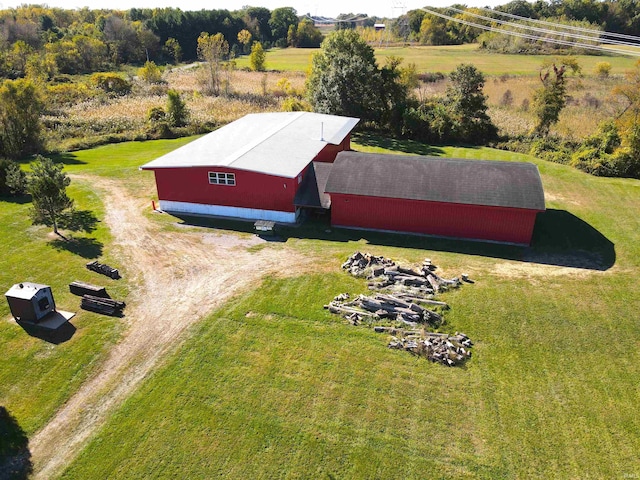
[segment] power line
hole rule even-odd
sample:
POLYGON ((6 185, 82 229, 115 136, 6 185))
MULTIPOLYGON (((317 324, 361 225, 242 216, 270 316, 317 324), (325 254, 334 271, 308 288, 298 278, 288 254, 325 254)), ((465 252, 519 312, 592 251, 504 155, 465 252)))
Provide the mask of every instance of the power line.
POLYGON ((468 21, 458 18, 446 15, 440 13, 423 7, 422 10, 432 15, 451 21, 484 30, 527 39, 567 46, 578 47, 608 53, 618 53, 622 55, 640 56, 640 51, 632 51, 613 48, 607 48, 597 45, 575 42, 554 38, 550 38, 537 35, 533 35, 480 24, 468 21))
MULTIPOLYGON (((482 7, 474 7, 475 9, 493 13, 494 14, 538 24, 553 26, 559 26, 559 24, 547 21, 520 16, 497 10, 494 10, 482 7)), ((562 28, 569 30, 584 32, 589 33, 598 32, 606 36, 618 38, 624 38, 636 41, 640 41, 640 37, 612 32, 599 31, 583 27, 568 25, 562 25, 562 28)))
POLYGON ((458 9, 454 7, 448 7, 447 10, 451 10, 477 18, 513 28, 525 30, 552 35, 578 39, 596 41, 600 43, 615 45, 631 46, 633 47, 640 46, 636 43, 627 42, 619 40, 614 40, 600 37, 606 32, 596 30, 588 30, 593 36, 583 35, 561 31, 566 25, 558 24, 551 24, 560 30, 547 29, 526 25, 519 23, 510 22, 481 15, 468 11, 458 9))

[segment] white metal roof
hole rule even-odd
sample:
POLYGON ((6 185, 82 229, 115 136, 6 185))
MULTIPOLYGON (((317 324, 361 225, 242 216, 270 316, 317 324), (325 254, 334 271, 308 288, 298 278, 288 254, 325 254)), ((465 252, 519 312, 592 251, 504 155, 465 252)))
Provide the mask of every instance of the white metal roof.
POLYGON ((297 176, 327 144, 340 144, 360 120, 355 118, 305 112, 276 112, 268 113, 250 114, 148 163, 140 169, 150 169, 209 166, 214 167, 228 167, 290 178, 297 176))

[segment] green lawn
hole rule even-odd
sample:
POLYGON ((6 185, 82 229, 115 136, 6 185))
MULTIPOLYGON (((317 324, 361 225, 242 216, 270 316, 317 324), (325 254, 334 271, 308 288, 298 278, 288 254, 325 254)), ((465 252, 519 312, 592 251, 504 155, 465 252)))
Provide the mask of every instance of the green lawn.
MULTIPOLYGON (((268 278, 253 291, 232 301, 192 329, 186 343, 125 403, 64 474, 64 478, 338 478, 627 478, 640 476, 640 419, 638 415, 640 366, 638 312, 640 308, 640 181, 595 178, 566 166, 539 161, 526 156, 484 148, 434 148, 360 135, 353 142, 358 149, 446 155, 455 157, 534 161, 540 168, 550 210, 539 218, 532 249, 472 242, 343 231, 327 232, 321 222, 282 232, 289 246, 317 259, 318 271, 289 278, 268 278), (385 347, 387 338, 362 327, 351 327, 321 308, 338 292, 365 292, 367 283, 340 272, 339 263, 357 248, 411 263, 430 257, 448 276, 468 271, 478 282, 442 296, 452 307, 443 331, 465 331, 476 343, 466 368, 449 369, 385 347)), ((147 157, 141 152, 137 160, 117 165, 124 173, 147 157)), ((78 152, 90 169, 99 154, 78 152)))
MULTIPOLYGON (((117 251, 113 251, 109 231, 101 221, 104 215, 102 203, 91 182, 75 178, 68 189, 69 196, 74 199, 80 222, 89 231, 64 232, 69 241, 54 237, 49 227, 32 225, 28 215, 31 204, 27 198, 0 198, 0 293, 4 294, 13 284, 28 281, 51 285, 57 308, 78 313, 71 321, 72 328, 66 329, 60 335, 44 337, 41 332, 32 336, 12 320, 6 300, 0 302, 0 427, 0 458, 13 450, 15 440, 38 430, 95 369, 122 331, 124 321, 80 310, 80 299, 69 292, 68 283, 77 280, 104 285, 114 298, 125 299, 131 285, 127 281, 126 266, 119 263, 117 251), (84 267, 85 263, 96 257, 116 266, 125 272, 124 279, 116 281, 89 271, 84 267)), ((103 175, 126 180, 134 188, 141 183, 153 186, 152 176, 136 171, 139 165, 190 140, 191 139, 112 145, 58 157, 66 163, 65 171, 71 174, 103 175)))
MULTIPOLYGON (((512 75, 536 75, 544 59, 553 59, 555 56, 535 55, 512 55, 491 53, 480 51, 475 44, 451 46, 421 46, 376 48, 375 52, 379 64, 384 64, 386 57, 393 56, 403 58, 405 64, 414 63, 419 72, 437 72, 448 73, 455 69, 460 63, 469 63, 473 64, 486 75, 494 76, 507 74, 512 75)), ((272 49, 267 52, 266 61, 266 68, 271 70, 292 71, 307 71, 311 64, 311 56, 320 49, 286 48, 288 49, 272 49)), ((616 56, 604 56, 578 55, 576 57, 585 74, 591 75, 597 63, 606 61, 612 65, 611 75, 620 75, 633 68, 636 59, 628 57, 616 56)), ((249 58, 245 56, 237 59, 238 67, 249 67, 249 58)))

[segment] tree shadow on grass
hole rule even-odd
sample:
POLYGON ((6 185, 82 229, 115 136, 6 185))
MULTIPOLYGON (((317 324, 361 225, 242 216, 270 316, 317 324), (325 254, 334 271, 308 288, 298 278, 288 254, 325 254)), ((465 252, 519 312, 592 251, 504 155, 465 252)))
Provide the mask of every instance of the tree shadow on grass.
POLYGON ((48 243, 57 250, 64 250, 86 259, 93 259, 98 258, 102 255, 104 246, 103 243, 93 238, 85 237, 71 237, 67 238, 58 238, 48 243))
POLYGON ((31 196, 27 194, 22 194, 24 195, 20 195, 10 196, 12 195, 4 196, 0 196, 0 202, 4 202, 16 204, 21 205, 26 204, 31 202, 32 200, 31 196))
POLYGON ((88 233, 94 232, 100 221, 91 210, 78 210, 74 209, 61 216, 58 223, 60 228, 76 232, 81 231, 88 233))
POLYGON ((62 163, 65 165, 84 165, 88 163, 78 159, 74 153, 68 152, 64 152, 66 153, 61 153, 49 156, 56 163, 62 163))
POLYGON ((357 132, 352 135, 353 141, 360 145, 370 147, 381 148, 401 153, 434 156, 442 155, 444 152, 442 148, 407 139, 398 139, 382 137, 369 132, 357 132))
POLYGON ((0 480, 21 480, 26 479, 32 474, 33 466, 31 460, 31 453, 28 447, 28 438, 26 434, 22 429, 15 418, 8 412, 4 406, 0 406, 0 480))
MULTIPOLYGON (((276 225, 277 235, 284 241, 289 238, 314 239, 335 242, 358 242, 364 240, 368 244, 449 252, 534 263, 593 270, 605 271, 612 267, 616 261, 615 245, 596 229, 581 219, 566 211, 551 209, 538 214, 531 246, 522 246, 502 243, 448 238, 432 236, 330 227, 330 214, 312 216, 299 225, 276 225)), ((247 221, 179 215, 182 224, 245 232, 253 232, 253 221, 247 221)))

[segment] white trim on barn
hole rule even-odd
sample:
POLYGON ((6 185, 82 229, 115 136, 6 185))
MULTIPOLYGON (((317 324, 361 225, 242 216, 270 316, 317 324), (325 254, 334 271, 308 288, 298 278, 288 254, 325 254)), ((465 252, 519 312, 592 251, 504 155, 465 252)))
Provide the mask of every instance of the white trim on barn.
POLYGON ((274 221, 280 223, 296 223, 299 212, 299 208, 294 212, 287 212, 246 208, 229 206, 212 205, 164 200, 159 201, 161 210, 171 213, 181 213, 212 216, 231 217, 242 219, 274 221))

